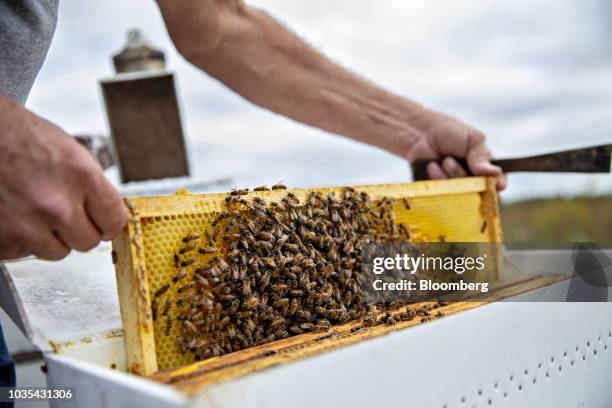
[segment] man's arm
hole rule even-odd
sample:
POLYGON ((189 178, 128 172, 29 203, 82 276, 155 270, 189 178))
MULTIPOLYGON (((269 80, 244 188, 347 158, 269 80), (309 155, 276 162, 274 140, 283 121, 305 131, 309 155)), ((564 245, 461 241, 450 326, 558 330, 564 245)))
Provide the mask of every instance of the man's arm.
POLYGON ((180 53, 188 60, 247 99, 261 106, 304 123, 379 147, 408 160, 445 158, 442 167, 432 162, 428 169, 431 178, 443 178, 465 174, 453 157, 466 158, 472 172, 477 175, 494 175, 498 177, 498 188, 504 188, 505 179, 500 169, 489 162, 490 155, 481 132, 451 117, 429 110, 418 104, 389 92, 353 74, 330 61, 264 12, 248 6, 241 0, 157 0, 171 37, 180 53))

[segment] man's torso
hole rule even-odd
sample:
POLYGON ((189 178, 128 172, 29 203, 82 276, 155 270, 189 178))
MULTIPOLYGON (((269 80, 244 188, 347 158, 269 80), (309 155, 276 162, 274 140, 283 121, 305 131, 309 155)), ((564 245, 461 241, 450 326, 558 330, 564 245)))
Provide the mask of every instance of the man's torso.
POLYGON ((0 5, 0 93, 24 103, 46 56, 55 29, 57 18, 58 0, 1 0, 0 5))

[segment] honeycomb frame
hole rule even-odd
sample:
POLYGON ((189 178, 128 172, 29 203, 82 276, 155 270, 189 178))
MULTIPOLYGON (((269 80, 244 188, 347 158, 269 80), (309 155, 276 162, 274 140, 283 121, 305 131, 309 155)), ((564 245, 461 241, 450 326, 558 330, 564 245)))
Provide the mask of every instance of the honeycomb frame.
MULTIPOLYGON (((215 214, 224 210, 226 193, 204 194, 193 194, 183 191, 171 196, 154 196, 125 199, 129 210, 129 221, 127 226, 113 242, 113 249, 122 319, 124 327, 129 372, 139 375, 150 375, 160 370, 166 370, 188 365, 194 362, 193 357, 187 354, 180 354, 173 339, 178 335, 178 325, 173 324, 171 334, 166 336, 164 319, 152 320, 151 297, 162 285, 170 280, 176 271, 172 260, 174 252, 179 245, 181 237, 190 232, 202 233, 209 228, 215 214)), ((478 177, 470 178, 368 186, 352 186, 359 191, 366 191, 374 201, 385 196, 398 199, 395 205, 395 221, 416 228, 417 234, 431 242, 442 240, 458 242, 503 242, 494 179, 478 177), (404 197, 409 201, 410 209, 405 209, 401 201, 404 197)), ((311 191, 319 191, 325 194, 331 191, 341 192, 343 187, 250 192, 248 197, 261 197, 268 201, 279 201, 291 190, 301 201, 311 191)), ((171 287, 165 295, 170 299, 176 299, 176 288, 171 287)))

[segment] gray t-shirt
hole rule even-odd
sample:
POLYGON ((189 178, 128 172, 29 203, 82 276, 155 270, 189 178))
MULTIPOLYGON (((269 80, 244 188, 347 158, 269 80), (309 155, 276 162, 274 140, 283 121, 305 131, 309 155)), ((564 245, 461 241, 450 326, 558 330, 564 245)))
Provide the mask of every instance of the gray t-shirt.
POLYGON ((58 0, 0 0, 0 93, 10 97, 24 104, 31 88, 45 58, 55 30, 57 18, 58 0))

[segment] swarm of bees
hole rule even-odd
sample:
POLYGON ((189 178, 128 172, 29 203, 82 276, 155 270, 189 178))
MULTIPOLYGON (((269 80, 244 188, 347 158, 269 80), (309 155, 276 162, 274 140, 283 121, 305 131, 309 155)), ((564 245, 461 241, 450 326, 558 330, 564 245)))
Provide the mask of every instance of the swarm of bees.
MULTIPOLYGON (((418 315, 429 317, 421 311, 410 310, 394 315, 389 313, 377 320, 377 315, 386 305, 368 305, 360 292, 362 276, 361 254, 364 246, 374 242, 394 242, 410 239, 409 227, 394 222, 393 199, 386 198, 373 202, 367 193, 345 188, 340 195, 310 192, 302 202, 290 191, 278 202, 267 202, 258 196, 248 200, 248 189, 232 190, 225 199, 226 209, 217 215, 212 223, 213 232, 190 233, 183 237, 174 257, 176 272, 173 279, 154 293, 152 308, 154 319, 165 318, 165 335, 170 335, 174 323, 180 327, 176 343, 182 353, 191 352, 197 361, 303 333, 327 331, 335 324, 363 319, 363 327, 414 319, 418 315), (174 301, 161 299, 171 285, 175 285, 177 297, 174 301)), ((286 186, 277 184, 271 190, 285 190, 286 186)), ((259 187, 254 191, 268 191, 268 187, 259 187)))

